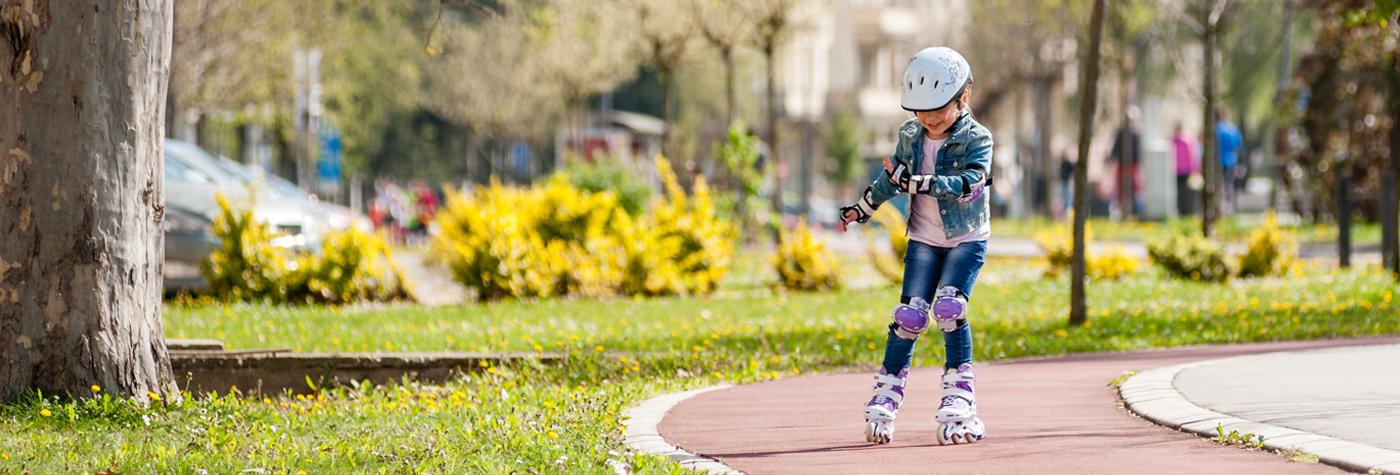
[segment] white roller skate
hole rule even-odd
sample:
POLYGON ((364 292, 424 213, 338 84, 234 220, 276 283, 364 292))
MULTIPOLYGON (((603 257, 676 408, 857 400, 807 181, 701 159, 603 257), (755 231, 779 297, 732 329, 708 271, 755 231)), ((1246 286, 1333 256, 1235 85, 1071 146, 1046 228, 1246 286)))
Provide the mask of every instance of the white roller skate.
POLYGON ((892 441, 894 430, 894 422, 904 395, 904 389, 907 381, 908 369, 903 370, 897 375, 890 375, 882 366, 875 377, 874 394, 866 406, 864 412, 866 421, 865 430, 865 437, 868 442, 879 444, 885 444, 892 441))
POLYGON ((975 380, 970 364, 965 363, 954 369, 947 369, 942 379, 943 397, 936 415, 936 421, 940 424, 936 433, 937 442, 941 445, 965 444, 980 441, 985 437, 985 425, 976 413, 976 399, 973 385, 975 380))

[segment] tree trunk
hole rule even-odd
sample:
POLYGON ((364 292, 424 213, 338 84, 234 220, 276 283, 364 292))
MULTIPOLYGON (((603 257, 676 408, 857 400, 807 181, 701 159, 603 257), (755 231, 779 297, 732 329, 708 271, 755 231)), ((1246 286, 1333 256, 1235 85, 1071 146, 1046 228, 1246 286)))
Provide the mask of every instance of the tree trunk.
POLYGON ((661 90, 661 94, 663 127, 661 141, 662 155, 675 162, 675 157, 671 157, 671 140, 672 118, 673 110, 671 102, 672 88, 672 66, 667 64, 660 64, 659 62, 658 67, 661 90))
POLYGON ((732 47, 725 47, 720 50, 725 70, 726 104, 726 127, 731 126, 738 119, 737 114, 736 105, 737 101, 736 92, 735 67, 732 47))
POLYGON ((774 184, 772 190, 773 196, 771 197, 774 209, 775 217, 780 226, 783 209, 782 202, 783 178, 780 174, 783 170, 778 141, 777 118, 777 99, 775 89, 775 46, 773 41, 763 48, 766 64, 766 90, 767 106, 766 117, 767 137, 770 165, 772 169, 774 184))
POLYGON ((1037 211, 1047 217, 1053 216, 1052 198, 1056 184, 1058 164, 1051 147, 1054 123, 1052 98, 1054 82, 1050 73, 1043 73, 1035 81, 1035 111, 1037 126, 1037 156, 1039 163, 1039 185, 1032 184, 1028 189, 1033 190, 1032 202, 1038 203, 1037 211))
POLYGON ((1400 210, 1397 204, 1397 170, 1400 170, 1400 49, 1393 53, 1390 71, 1389 109, 1391 120, 1389 133, 1390 145, 1390 165, 1384 172, 1382 190, 1384 194, 1381 201, 1388 204, 1383 210, 1383 255, 1386 255, 1384 265, 1400 280, 1400 218, 1397 214, 1400 210))
POLYGON ((1084 324, 1087 320, 1087 310, 1085 298, 1086 259, 1084 230, 1087 204, 1085 197, 1087 190, 1087 167, 1094 115, 1097 99, 1101 38, 1105 0, 1096 0, 1091 13, 1090 26, 1089 48, 1086 60, 1082 67, 1084 82, 1082 83, 1079 125, 1078 164, 1075 168, 1075 187, 1074 200, 1075 208, 1073 230, 1074 234, 1071 287, 1071 310, 1069 324, 1075 326, 1084 324))
POLYGON ((1204 236, 1208 238, 1212 236, 1214 221, 1218 215, 1219 205, 1216 193, 1221 182, 1220 178, 1221 174, 1215 128, 1216 91, 1215 86, 1215 56, 1217 27, 1212 18, 1211 9, 1208 4, 1203 10, 1203 79, 1204 103, 1202 134, 1202 171, 1204 179, 1202 219, 1202 231, 1204 236))
POLYGON ((1137 144, 1133 141, 1128 110, 1130 102, 1128 89, 1129 85, 1130 72, 1126 64, 1119 64, 1119 79, 1120 87, 1118 93, 1119 110, 1122 115, 1118 138, 1119 143, 1118 170, 1118 193, 1120 213, 1120 219, 1124 221, 1130 221, 1134 219, 1134 196, 1136 191, 1132 173, 1133 160, 1136 156, 1136 148, 1137 144))
POLYGON ((107 0, 53 0, 46 2, 9 2, 0 9, 0 30, 11 32, 0 41, 0 62, 9 66, 9 53, 18 52, 17 67, 0 68, 0 234, 0 357, 0 400, 9 400, 38 388, 48 394, 92 395, 91 385, 100 385, 103 392, 147 400, 147 392, 177 395, 162 331, 161 311, 164 195, 162 144, 172 21, 170 0, 134 2, 107 0))

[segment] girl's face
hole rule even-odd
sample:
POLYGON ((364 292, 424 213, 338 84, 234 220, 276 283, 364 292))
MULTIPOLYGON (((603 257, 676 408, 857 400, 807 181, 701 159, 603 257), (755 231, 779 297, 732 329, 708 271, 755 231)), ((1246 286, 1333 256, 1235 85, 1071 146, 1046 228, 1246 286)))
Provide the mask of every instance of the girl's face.
POLYGON ((921 111, 915 112, 916 119, 923 125, 928 136, 935 139, 944 137, 948 134, 947 130, 959 116, 962 104, 966 102, 967 97, 966 92, 959 100, 947 105, 942 108, 931 111, 921 111))

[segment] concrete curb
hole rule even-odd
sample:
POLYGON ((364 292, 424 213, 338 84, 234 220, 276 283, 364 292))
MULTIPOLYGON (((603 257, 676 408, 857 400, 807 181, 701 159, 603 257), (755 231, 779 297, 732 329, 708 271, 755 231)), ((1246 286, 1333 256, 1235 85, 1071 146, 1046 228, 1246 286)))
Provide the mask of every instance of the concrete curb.
POLYGON ((1129 411, 1157 424, 1208 438, 1216 438, 1218 425, 1227 433, 1234 431, 1256 434, 1264 438, 1264 447, 1275 451, 1294 450, 1316 455, 1321 463, 1356 472, 1400 475, 1400 452, 1343 440, 1284 427, 1243 419, 1197 406, 1182 395, 1173 384, 1179 372, 1187 369, 1255 355, 1247 356, 1201 361, 1149 370, 1134 375, 1119 387, 1120 395, 1129 411))
POLYGON ((669 443, 659 434, 659 424, 666 414, 679 403, 692 397, 705 393, 730 388, 732 384, 723 384, 684 392, 667 394, 650 399, 626 411, 626 424, 625 443, 631 448, 640 452, 664 456, 668 457, 684 468, 701 473, 740 474, 743 473, 712 458, 692 453, 669 443))

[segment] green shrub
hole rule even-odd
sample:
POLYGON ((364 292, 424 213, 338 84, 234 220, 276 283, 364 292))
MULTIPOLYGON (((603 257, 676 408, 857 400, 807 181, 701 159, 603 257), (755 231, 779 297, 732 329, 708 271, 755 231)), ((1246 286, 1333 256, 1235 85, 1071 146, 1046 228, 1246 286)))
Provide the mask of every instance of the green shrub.
POLYGON ((1228 280, 1235 271, 1233 261, 1228 258, 1222 245, 1212 240, 1194 235, 1177 235, 1163 239, 1149 241, 1147 245, 1149 257, 1152 262, 1170 274, 1182 278, 1200 281, 1221 282, 1228 280))
POLYGON ((648 184, 629 169, 621 159, 615 156, 606 155, 594 158, 591 162, 580 159, 574 161, 563 171, 570 184, 578 188, 592 193, 613 192, 616 196, 620 205, 630 214, 638 215, 650 199, 652 190, 648 184))
POLYGON ((407 299, 408 295, 398 270, 392 262, 387 245, 378 237, 353 229, 329 233, 324 236, 320 255, 295 255, 290 250, 270 244, 274 234, 270 227, 254 218, 250 206, 236 209, 221 195, 216 198, 220 209, 211 228, 220 245, 201 264, 201 270, 209 284, 211 293, 220 299, 266 301, 274 303, 323 303, 338 304, 362 301, 389 301, 407 299))
POLYGON ((439 233, 432 242, 433 253, 448 264, 458 282, 475 291, 479 300, 577 295, 583 296, 703 294, 713 291, 726 272, 733 252, 734 226, 716 216, 706 184, 698 178, 691 197, 686 196, 664 158, 658 157, 657 168, 667 193, 654 200, 650 210, 634 218, 611 191, 593 193, 573 186, 565 176, 559 174, 542 186, 527 189, 507 187, 494 183, 468 196, 449 191, 446 205, 438 217, 439 233))
POLYGON ((1276 275, 1285 272, 1297 254, 1298 245, 1291 233, 1286 232, 1279 227, 1275 216, 1271 211, 1267 216, 1264 225, 1257 228, 1250 233, 1245 253, 1239 256, 1239 277, 1276 275))
POLYGON ((807 291, 840 288, 839 263, 823 243, 815 239, 804 221, 795 229, 781 231, 777 249, 770 259, 780 277, 782 285, 788 289, 807 291))

